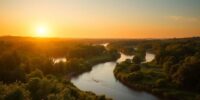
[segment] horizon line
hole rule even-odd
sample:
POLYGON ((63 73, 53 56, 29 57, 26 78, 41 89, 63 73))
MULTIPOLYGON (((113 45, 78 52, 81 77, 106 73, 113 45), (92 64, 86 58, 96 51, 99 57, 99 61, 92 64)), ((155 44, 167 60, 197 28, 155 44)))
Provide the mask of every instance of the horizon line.
POLYGON ((174 39, 178 39, 193 38, 200 38, 200 36, 195 36, 181 37, 175 37, 161 38, 103 38, 89 37, 91 38, 87 37, 89 38, 83 37, 84 38, 78 37, 62 37, 56 36, 48 37, 44 37, 30 36, 26 36, 12 35, 1 35, 0 38, 12 37, 19 38, 33 38, 48 39, 84 39, 82 40, 87 39, 94 40, 92 39, 96 40, 95 39, 99 40, 97 39, 102 40, 100 39, 105 40, 159 40, 174 39))

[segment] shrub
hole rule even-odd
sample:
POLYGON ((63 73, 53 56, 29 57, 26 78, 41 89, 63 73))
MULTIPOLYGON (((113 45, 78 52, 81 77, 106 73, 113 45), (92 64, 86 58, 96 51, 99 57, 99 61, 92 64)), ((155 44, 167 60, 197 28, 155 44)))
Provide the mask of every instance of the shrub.
POLYGON ((156 82, 156 87, 165 87, 167 83, 168 82, 164 79, 157 79, 156 82))
POLYGON ((1 100, 30 100, 30 95, 29 97, 30 92, 26 90, 23 84, 19 83, 15 83, 7 85, 3 84, 5 85, 1 84, 0 88, 1 86, 0 92, 0 96, 1 100))
POLYGON ((132 72, 139 71, 141 69, 140 66, 141 65, 133 64, 131 65, 130 66, 130 71, 132 72))
POLYGON ((38 69, 36 69, 36 70, 27 75, 28 80, 29 79, 35 77, 39 78, 43 78, 43 76, 44 76, 42 71, 38 69))
POLYGON ((132 62, 136 64, 140 64, 142 61, 141 57, 140 57, 136 55, 136 56, 133 57, 132 62))
POLYGON ((140 72, 133 72, 129 74, 128 75, 128 80, 133 81, 141 80, 143 78, 143 74, 140 72))

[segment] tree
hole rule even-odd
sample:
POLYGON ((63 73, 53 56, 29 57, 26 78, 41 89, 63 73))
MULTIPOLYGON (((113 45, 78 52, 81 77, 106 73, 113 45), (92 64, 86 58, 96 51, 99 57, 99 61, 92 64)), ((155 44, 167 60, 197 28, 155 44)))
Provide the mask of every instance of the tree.
POLYGON ((140 64, 142 61, 142 59, 138 56, 134 56, 132 60, 132 62, 136 64, 140 64))
POLYGON ((200 91, 200 72, 199 74, 200 68, 200 60, 199 60, 200 58, 193 56, 185 58, 185 60, 183 64, 182 63, 181 67, 179 67, 173 78, 174 81, 181 86, 185 87, 186 88, 200 91))
POLYGON ((10 52, 7 52, 1 55, 0 58, 0 80, 4 82, 13 82, 17 80, 24 81, 25 79, 25 73, 21 67, 20 66, 21 62, 19 54, 16 52, 8 51, 10 52))
POLYGON ((140 66, 141 65, 135 64, 131 64, 130 67, 130 71, 132 72, 139 71, 141 69, 140 66))

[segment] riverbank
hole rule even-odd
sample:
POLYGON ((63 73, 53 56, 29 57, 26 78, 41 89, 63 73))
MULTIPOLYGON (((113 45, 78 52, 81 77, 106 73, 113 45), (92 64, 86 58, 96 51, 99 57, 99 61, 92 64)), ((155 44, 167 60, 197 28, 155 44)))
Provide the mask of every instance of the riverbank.
POLYGON ((114 70, 114 74, 115 78, 121 82, 125 85, 135 90, 144 91, 146 91, 153 94, 157 96, 163 100, 199 100, 199 98, 198 93, 192 92, 188 92, 179 88, 174 84, 168 81, 164 73, 161 68, 157 67, 156 66, 149 63, 139 64, 138 65, 127 61, 117 64, 115 69, 114 70))
POLYGON ((115 100, 158 100, 156 97, 146 92, 141 92, 133 90, 130 89, 121 83, 122 82, 116 81, 116 80, 114 76, 113 71, 117 63, 121 62, 127 59, 132 59, 133 57, 134 56, 129 56, 122 53, 119 54, 121 54, 120 58, 116 61, 106 62, 98 64, 93 66, 92 70, 89 72, 84 73, 77 77, 72 79, 71 82, 76 86, 82 90, 87 91, 91 91, 99 95, 105 94, 107 98, 108 97, 109 97, 115 100))
POLYGON ((97 56, 91 57, 93 58, 86 59, 80 62, 82 63, 78 64, 83 66, 77 68, 73 68, 73 72, 72 70, 70 74, 70 70, 69 73, 67 76, 69 79, 70 80, 72 79, 70 78, 76 77, 86 72, 92 71, 91 70, 93 66, 98 64, 101 63, 112 61, 116 61, 120 56, 121 55, 117 52, 112 52, 108 53, 97 56))

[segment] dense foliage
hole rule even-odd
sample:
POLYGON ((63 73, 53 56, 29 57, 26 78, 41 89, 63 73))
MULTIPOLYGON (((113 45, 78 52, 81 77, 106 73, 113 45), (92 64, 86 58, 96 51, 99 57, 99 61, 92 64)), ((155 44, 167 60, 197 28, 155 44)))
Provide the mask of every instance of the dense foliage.
POLYGON ((119 57, 119 55, 117 51, 112 49, 106 50, 103 46, 99 45, 95 45, 90 42, 86 42, 86 40, 80 40, 79 42, 75 40, 74 41, 70 40, 49 39, 25 38, 17 38, 11 37, 9 38, 4 38, 0 39, 0 70, 0 80, 6 83, 15 82, 16 80, 20 81, 24 81, 26 80, 25 75, 31 72, 36 69, 42 70, 41 71, 45 74, 50 74, 70 77, 76 75, 77 75, 83 72, 91 70, 91 67, 95 64, 102 62, 108 61, 115 60, 119 57), (68 60, 65 62, 54 62, 54 58, 55 59, 60 57, 64 57, 68 60))
MULTIPOLYGON (((132 48, 138 47, 142 47, 147 51, 153 52, 156 55, 154 60, 152 62, 146 63, 141 63, 139 55, 136 55, 132 60, 128 60, 117 65, 114 71, 114 73, 117 79, 118 79, 125 84, 133 88, 139 89, 146 90, 157 95, 162 96, 162 99, 177 100, 199 100, 200 86, 200 72, 199 74, 200 68, 200 39, 198 38, 187 38, 185 39, 181 39, 157 40, 146 40, 147 42, 142 41, 133 43, 132 48)), ((131 47, 129 42, 128 46, 131 47)))
POLYGON ((94 94, 90 92, 83 92, 78 89, 74 86, 68 81, 64 80, 59 80, 55 77, 51 75, 44 76, 41 70, 36 70, 31 73, 27 75, 27 83, 15 82, 11 84, 4 84, 0 83, 0 100, 109 100, 104 97, 106 96, 97 96, 94 94))
POLYGON ((8 37, 1 37, 0 40, 0 93, 0 100, 106 100, 105 96, 97 96, 93 93, 81 91, 74 86, 69 82, 69 79, 74 76, 82 73, 88 71, 90 71, 93 65, 102 62, 116 60, 119 56, 118 51, 111 49, 106 49, 100 45, 96 45, 97 41, 87 40, 47 39, 36 38, 8 37), (55 59, 60 57, 68 59, 64 61, 55 62, 55 59))
POLYGON ((118 50, 126 54, 130 55, 134 54, 133 59, 130 59, 116 65, 114 72, 115 77, 125 84, 133 88, 145 90, 160 96, 164 99, 171 100, 200 100, 200 72, 200 38, 171 39, 161 40, 84 40, 50 39, 35 38, 7 37, 1 37, 0 40, 0 100, 52 100, 106 100, 105 96, 97 96, 90 92, 83 92, 78 89, 69 82, 69 79, 74 76, 91 70, 92 66, 98 63, 115 60, 119 57, 118 50), (155 59, 151 62, 144 63, 146 52, 150 52, 155 54, 155 59), (106 49, 101 45, 96 45, 101 43, 101 41, 107 41, 111 42, 106 49), (67 58, 67 61, 55 62, 55 58, 67 58))

